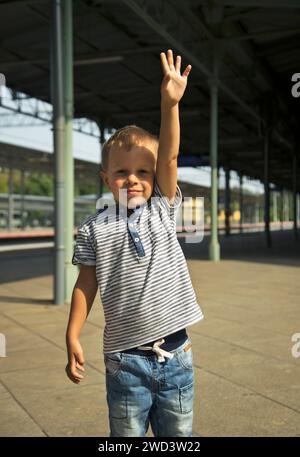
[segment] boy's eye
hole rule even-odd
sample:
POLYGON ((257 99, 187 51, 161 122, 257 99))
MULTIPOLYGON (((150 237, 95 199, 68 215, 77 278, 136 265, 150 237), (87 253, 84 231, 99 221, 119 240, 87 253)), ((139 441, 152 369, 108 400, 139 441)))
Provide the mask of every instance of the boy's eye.
MULTIPOLYGON (((143 173, 148 173, 148 170, 141 169, 143 170, 138 170, 143 173)), ((122 170, 117 170, 116 173, 123 173, 126 171, 122 170)))

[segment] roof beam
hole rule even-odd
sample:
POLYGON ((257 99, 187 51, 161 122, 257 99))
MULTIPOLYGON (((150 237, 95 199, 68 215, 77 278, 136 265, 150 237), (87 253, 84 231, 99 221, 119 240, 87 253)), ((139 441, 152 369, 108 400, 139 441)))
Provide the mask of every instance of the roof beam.
MULTIPOLYGON (((248 7, 273 8, 280 8, 284 9, 288 8, 299 9, 299 1, 297 0, 240 0, 213 0, 212 4, 225 6, 248 7)), ((203 4, 208 4, 207 0, 200 2, 203 4)))
MULTIPOLYGON (((204 20, 197 17, 188 10, 180 3, 170 0, 175 4, 176 8, 183 12, 181 14, 186 14, 188 18, 190 24, 196 27, 206 28, 205 29, 208 35, 208 36, 212 36, 212 33, 208 27, 204 22, 204 20)), ((271 74, 269 70, 264 63, 255 61, 255 65, 259 68, 260 75, 264 80, 268 87, 270 92, 274 92, 274 79, 271 74)), ((253 59, 255 59, 255 50, 251 44, 246 42, 244 46, 239 42, 235 40, 234 44, 235 46, 249 62, 253 62, 253 59), (246 52, 245 46, 248 48, 246 52)), ((293 144, 285 138, 276 130, 274 130, 274 136, 278 142, 285 146, 289 150, 293 150, 293 144)), ((253 89, 251 81, 248 76, 246 76, 244 71, 239 66, 239 73, 242 73, 247 80, 250 85, 251 92, 253 92, 253 89)), ((286 101, 284 97, 279 94, 281 102, 286 106, 286 101)), ((264 116, 261 116, 262 126, 265 126, 265 120, 264 116)), ((236 27, 230 26, 235 31, 241 31, 236 27)), ((235 66, 238 64, 234 61, 235 66)), ((225 46, 227 44, 225 40, 225 46)))
POLYGON ((219 39, 222 41, 241 41, 245 40, 254 39, 258 40, 263 39, 267 40, 279 38, 284 38, 293 35, 299 35, 300 33, 300 29, 298 28, 287 29, 277 30, 267 30, 263 32, 248 33, 229 36, 223 37, 219 39))
MULTIPOLYGON (((194 67, 198 69, 205 78, 209 80, 214 78, 212 72, 202 62, 197 56, 195 50, 194 52, 189 49, 180 42, 177 37, 176 37, 168 31, 166 26, 162 25, 163 19, 160 21, 150 13, 149 4, 140 0, 122 0, 125 4, 157 33, 163 37, 170 44, 184 55, 194 67)), ((247 104, 219 79, 218 78, 217 83, 220 89, 238 104, 242 107, 244 111, 251 115, 256 121, 263 121, 257 112, 247 104)), ((190 25, 187 22, 184 27, 185 30, 189 30, 190 25)), ((178 16, 178 20, 184 21, 184 16, 178 16)), ((161 0, 158 0, 157 4, 161 3, 161 0)), ((165 4, 166 0, 163 0, 165 4)), ((204 30, 203 26, 201 30, 204 30)))
MULTIPOLYGON (((110 50, 104 53, 103 52, 95 53, 87 55, 82 55, 74 56, 74 66, 86 65, 99 64, 105 63, 118 62, 124 59, 124 56, 137 54, 142 53, 142 54, 156 52, 161 49, 161 46, 150 46, 137 49, 125 49, 121 51, 115 50, 110 50)), ((48 58, 23 58, 23 60, 18 59, 14 60, 6 61, 1 61, 2 67, 6 66, 23 65, 48 64, 49 60, 48 58)))
MULTIPOLYGON (((214 79, 211 70, 202 61, 197 55, 197 51, 191 47, 187 48, 175 35, 168 30, 167 21, 162 15, 166 10, 166 6, 167 0, 158 0, 155 4, 149 3, 142 0, 122 0, 127 6, 151 28, 185 56, 190 63, 201 72, 202 75, 208 80, 214 79), (156 15, 153 14, 154 6, 156 15)), ((232 99, 257 121, 265 126, 265 119, 254 109, 241 99, 238 95, 219 79, 217 79, 216 83, 222 91, 232 99)), ((212 34, 208 29, 201 21, 197 21, 199 28, 199 42, 204 37, 200 35, 200 31, 204 35, 213 41, 215 40, 212 34)), ((184 23, 185 15, 183 14, 177 17, 178 22, 177 27, 179 31, 179 37, 181 30, 189 31, 191 27, 189 22, 184 23)), ((275 134, 279 141, 289 149, 293 148, 290 142, 284 138, 278 132, 275 134)), ((191 15, 192 13, 187 10, 186 13, 191 15)))

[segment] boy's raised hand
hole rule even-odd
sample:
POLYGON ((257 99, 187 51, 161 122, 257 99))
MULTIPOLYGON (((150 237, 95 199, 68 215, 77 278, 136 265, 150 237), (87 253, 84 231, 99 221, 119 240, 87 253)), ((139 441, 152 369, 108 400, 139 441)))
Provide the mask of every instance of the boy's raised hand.
POLYGON ((162 101, 168 105, 172 106, 178 103, 182 97, 185 91, 187 83, 187 78, 191 70, 192 66, 188 65, 182 74, 182 76, 180 72, 181 68, 181 56, 177 55, 175 65, 173 59, 173 53, 171 49, 167 50, 167 55, 163 52, 160 53, 161 60, 164 77, 161 86, 161 93, 162 101))

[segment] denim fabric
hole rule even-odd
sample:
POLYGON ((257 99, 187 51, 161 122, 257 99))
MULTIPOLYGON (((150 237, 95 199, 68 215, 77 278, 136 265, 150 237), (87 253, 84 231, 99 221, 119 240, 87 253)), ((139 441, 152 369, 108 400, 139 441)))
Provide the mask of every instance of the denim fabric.
POLYGON ((189 336, 185 342, 176 349, 169 351, 175 355, 172 359, 166 358, 164 362, 158 362, 156 354, 145 356, 121 352, 109 353, 104 353, 104 361, 106 369, 106 395, 109 412, 110 437, 141 437, 146 435, 150 423, 154 437, 192 437, 194 387, 194 378, 193 357, 191 343, 189 336))

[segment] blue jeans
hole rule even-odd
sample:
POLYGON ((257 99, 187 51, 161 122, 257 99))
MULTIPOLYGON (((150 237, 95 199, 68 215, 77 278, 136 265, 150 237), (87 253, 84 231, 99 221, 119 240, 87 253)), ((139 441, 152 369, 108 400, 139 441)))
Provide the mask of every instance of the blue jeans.
POLYGON ((106 369, 106 381, 107 401, 109 412, 110 437, 142 437, 147 433, 150 422, 154 437, 192 437, 194 387, 194 379, 193 358, 190 337, 175 350, 167 351, 174 354, 173 359, 165 358, 165 362, 158 362, 157 355, 141 355, 118 352, 103 355, 106 369))

